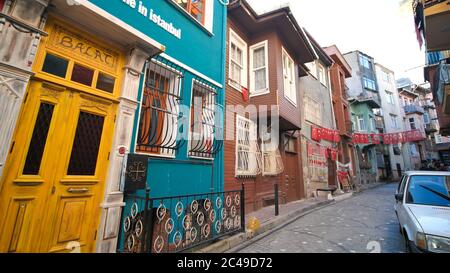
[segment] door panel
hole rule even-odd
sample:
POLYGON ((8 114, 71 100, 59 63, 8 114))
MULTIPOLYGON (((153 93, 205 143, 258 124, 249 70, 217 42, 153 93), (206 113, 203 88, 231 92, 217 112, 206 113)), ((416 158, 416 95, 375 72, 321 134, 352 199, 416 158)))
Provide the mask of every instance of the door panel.
MULTIPOLYGON (((18 120, 18 125, 3 176, 0 183, 2 187, 0 195, 0 252, 23 252, 36 251, 39 246, 39 240, 40 224, 45 210, 45 204, 54 174, 51 170, 54 166, 50 156, 60 147, 61 142, 56 138, 55 133, 56 124, 59 116, 64 115, 67 99, 64 88, 56 86, 32 83, 29 88, 24 105, 18 120)), ((64 130, 64 125, 58 127, 64 130)))
POLYGON ((108 153, 111 146, 115 106, 112 102, 48 83, 32 82, 29 89, 28 98, 22 110, 14 140, 14 148, 9 157, 1 183, 2 187, 0 195, 0 252, 53 252, 68 251, 67 245, 75 242, 80 245, 82 252, 93 251, 100 209, 99 205, 102 195, 108 160, 108 153))
POLYGON ((112 102, 84 94, 73 93, 71 115, 68 119, 70 125, 64 137, 66 139, 61 150, 60 163, 57 168, 54 182, 55 192, 49 202, 50 213, 47 218, 48 225, 54 228, 47 239, 48 245, 43 245, 42 251, 58 252, 70 250, 66 248, 74 242, 79 243, 82 252, 89 252, 93 251, 100 210, 99 205, 104 188, 104 183, 108 161, 108 155, 111 145, 111 136, 113 131, 114 107, 112 102))
POLYGON ((287 194, 288 200, 289 202, 298 200, 300 197, 299 198, 298 185, 298 168, 297 154, 287 153, 285 153, 286 162, 285 163, 285 174, 286 182, 288 182, 287 189, 287 194))

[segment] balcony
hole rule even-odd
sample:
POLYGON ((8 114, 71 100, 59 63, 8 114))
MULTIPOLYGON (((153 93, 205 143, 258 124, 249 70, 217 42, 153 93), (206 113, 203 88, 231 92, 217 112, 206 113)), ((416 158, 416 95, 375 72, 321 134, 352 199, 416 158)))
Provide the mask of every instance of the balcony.
POLYGON ((365 91, 358 96, 353 98, 350 98, 349 101, 356 101, 360 103, 367 103, 370 107, 374 109, 381 108, 381 102, 378 96, 378 93, 376 93, 365 91))
POLYGON ((441 102, 442 100, 443 110, 445 115, 450 115, 450 64, 446 63, 442 63, 438 66, 434 80, 433 89, 437 95, 437 100, 441 102))
POLYGON ((424 6, 425 30, 425 34, 427 49, 429 51, 438 51, 443 50, 450 49, 450 37, 449 33, 450 29, 450 6, 448 0, 443 1, 441 0, 420 0, 424 6))
POLYGON ((405 114, 422 114, 423 116, 424 112, 425 112, 423 107, 416 105, 406 105, 404 108, 405 114))
POLYGON ((428 124, 426 124, 426 126, 425 130, 427 134, 429 134, 437 132, 439 129, 439 127, 436 121, 432 121, 428 124))
POLYGON ((434 109, 436 108, 434 103, 430 101, 425 101, 422 103, 422 107, 426 110, 427 109, 434 109))

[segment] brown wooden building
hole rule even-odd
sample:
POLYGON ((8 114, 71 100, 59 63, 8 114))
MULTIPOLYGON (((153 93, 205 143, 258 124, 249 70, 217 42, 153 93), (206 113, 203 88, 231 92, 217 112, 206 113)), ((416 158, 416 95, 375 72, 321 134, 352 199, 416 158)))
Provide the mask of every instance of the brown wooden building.
POLYGON ((333 107, 336 120, 337 129, 339 132, 341 137, 341 141, 338 146, 339 150, 338 161, 343 164, 347 164, 350 163, 352 167, 352 174, 356 175, 357 162, 355 160, 355 148, 352 141, 352 135, 353 131, 350 113, 350 108, 348 100, 347 90, 348 88, 345 83, 345 79, 352 76, 351 66, 347 62, 342 54, 339 50, 336 45, 332 45, 323 49, 333 59, 333 63, 330 69, 330 77, 332 92, 333 107))
POLYGON ((226 87, 226 115, 224 152, 225 156, 225 190, 239 189, 244 183, 246 192, 245 196, 246 212, 250 212, 275 202, 274 185, 278 184, 280 193, 279 198, 280 202, 288 202, 304 198, 305 194, 303 186, 299 139, 300 122, 301 95, 299 89, 299 78, 302 72, 299 65, 312 61, 314 52, 304 32, 296 22, 289 8, 284 7, 262 14, 257 14, 245 0, 231 1, 228 7, 226 87), (260 124, 266 119, 269 127, 260 124), (272 137, 268 138, 269 134, 263 132, 270 132, 272 137))

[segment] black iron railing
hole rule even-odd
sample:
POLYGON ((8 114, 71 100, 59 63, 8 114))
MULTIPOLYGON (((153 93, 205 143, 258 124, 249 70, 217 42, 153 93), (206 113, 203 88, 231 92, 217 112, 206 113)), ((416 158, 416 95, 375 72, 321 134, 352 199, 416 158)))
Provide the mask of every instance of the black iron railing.
POLYGON ((244 188, 240 190, 159 198, 150 198, 150 190, 146 191, 145 197, 134 195, 125 196, 126 205, 123 210, 122 217, 122 226, 118 244, 118 252, 125 253, 166 253, 181 252, 216 240, 224 236, 243 231, 245 227, 244 188))

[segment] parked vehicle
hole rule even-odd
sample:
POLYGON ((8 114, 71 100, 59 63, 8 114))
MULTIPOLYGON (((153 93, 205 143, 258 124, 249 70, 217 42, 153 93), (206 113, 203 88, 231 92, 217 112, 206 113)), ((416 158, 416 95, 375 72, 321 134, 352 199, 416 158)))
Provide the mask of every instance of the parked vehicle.
POLYGON ((407 252, 429 252, 450 253, 450 172, 422 171, 407 171, 402 178, 395 196, 396 201, 395 210, 399 222, 400 230, 405 239, 407 252))

